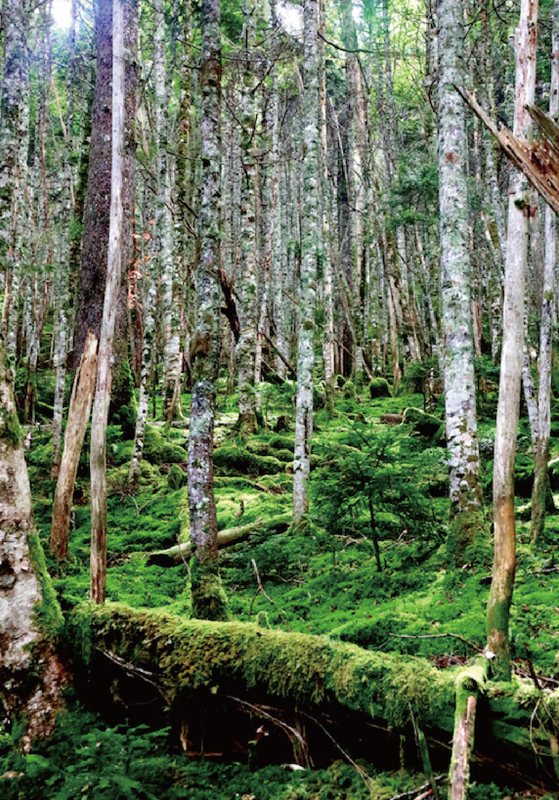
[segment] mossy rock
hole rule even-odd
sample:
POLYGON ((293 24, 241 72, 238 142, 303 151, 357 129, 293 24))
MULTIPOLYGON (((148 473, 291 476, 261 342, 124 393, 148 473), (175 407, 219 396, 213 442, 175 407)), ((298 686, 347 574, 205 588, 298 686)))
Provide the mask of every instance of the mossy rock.
POLYGON ((425 438, 432 440, 439 436, 443 427, 443 422, 435 416, 416 408, 409 408, 405 410, 403 424, 410 426, 414 432, 425 438))
POLYGON ((276 474, 284 471, 285 465, 278 459, 272 456, 260 456, 250 452, 248 449, 235 445, 225 445, 214 450, 214 466, 226 474, 248 474, 255 475, 276 474))
POLYGON ((384 397, 392 397, 392 392, 390 386, 388 382, 385 378, 379 377, 371 380, 369 384, 369 390, 371 399, 374 399, 384 397))

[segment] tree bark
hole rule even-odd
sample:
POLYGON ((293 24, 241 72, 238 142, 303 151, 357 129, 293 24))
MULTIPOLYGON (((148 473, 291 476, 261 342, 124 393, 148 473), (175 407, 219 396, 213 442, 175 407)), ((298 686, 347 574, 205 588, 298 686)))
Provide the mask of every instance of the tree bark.
POLYGON ((221 87, 220 0, 202 0, 202 31, 200 135, 201 143, 201 196, 199 212, 200 250, 197 279, 197 310, 196 332, 191 353, 194 371, 191 401, 188 454, 188 483, 190 526, 190 542, 194 558, 191 569, 192 614, 195 618, 222 619, 227 618, 227 602, 219 581, 217 547, 217 521, 213 482, 213 438, 215 415, 215 396, 221 345, 220 329, 221 211, 221 87))
POLYGON ((68 536, 73 494, 79 459, 89 420, 97 372, 97 338, 90 332, 75 376, 65 433, 64 445, 53 506, 53 513, 50 540, 50 550, 59 562, 66 557, 68 548, 68 536))
MULTIPOLYGON (((496 673, 508 681, 511 676, 511 663, 509 641, 509 614, 513 590, 516 561, 514 498, 514 473, 523 351, 524 317, 524 295, 528 229, 529 197, 527 182, 523 174, 514 170, 509 191, 508 234, 505 273, 505 289, 502 350, 494 460, 493 491, 495 538, 492 581, 487 610, 487 625, 488 647, 496 656, 494 666, 496 673)), ((534 100, 538 6, 537 0, 522 0, 520 19, 515 41, 516 70, 514 136, 523 141, 529 141, 531 130, 531 119, 526 107, 534 100)))
POLYGON ((303 200, 301 234, 300 299, 298 335, 297 383, 295 438, 293 473, 293 524, 299 524, 309 509, 308 484, 310 469, 310 455, 313 427, 313 399, 314 335, 320 214, 319 117, 318 0, 304 0, 304 44, 305 84, 303 100, 304 148, 303 171, 303 200))
POLYGON ((463 566, 468 559, 467 548, 473 544, 481 524, 481 507, 482 497, 477 429, 475 383, 471 312, 471 275, 469 253, 466 165, 468 154, 463 101, 454 87, 462 84, 464 73, 463 32, 463 9, 461 0, 441 0, 439 7, 440 62, 439 67, 439 187, 441 267, 441 290, 445 379, 446 432, 450 472, 450 515, 447 547, 450 559, 457 566, 463 566))
MULTIPOLYGON (((550 402, 552 365, 553 321, 555 314, 555 275, 557 248, 556 216, 552 209, 546 204, 545 211, 545 257, 541 311, 540 332, 538 411, 538 436, 534 449, 535 454, 534 481, 532 494, 531 527, 532 541, 536 543, 540 540, 544 530, 546 506, 546 496, 549 489, 548 465, 550 442, 550 402)), ((553 5, 551 79, 549 115, 557 123, 559 115, 559 0, 555 0, 553 5)))
POLYGON ((90 463, 91 472, 91 600, 99 605, 105 600, 107 518, 106 495, 106 431, 111 392, 112 369, 111 365, 116 319, 119 308, 119 292, 122 276, 123 226, 123 186, 125 127, 124 116, 125 72, 124 23, 123 4, 125 0, 113 0, 112 51, 112 150, 110 219, 107 275, 99 349, 97 380, 92 416, 90 463))
POLYGON ((32 515, 32 499, 13 394, 13 378, 7 364, 3 339, 0 343, 0 648, 0 698, 4 715, 13 720, 17 716, 23 717, 25 724, 23 747, 28 752, 33 739, 46 737, 52 733, 57 712, 63 704, 62 693, 68 678, 55 653, 53 645, 62 627, 62 615, 46 570, 43 553, 32 515))

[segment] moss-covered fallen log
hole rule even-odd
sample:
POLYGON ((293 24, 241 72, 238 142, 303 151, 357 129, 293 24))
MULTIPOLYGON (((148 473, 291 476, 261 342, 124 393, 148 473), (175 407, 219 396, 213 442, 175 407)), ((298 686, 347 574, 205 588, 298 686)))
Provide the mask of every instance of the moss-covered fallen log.
MULTIPOLYGON (((280 514, 265 519, 261 517, 254 521, 241 526, 237 526, 219 531, 217 538, 217 547, 221 548, 245 540, 252 534, 259 531, 267 530, 275 532, 286 531, 291 523, 291 514, 280 514)), ((148 557, 147 565, 168 566, 175 566, 181 564, 191 556, 191 545, 189 541, 164 550, 153 552, 148 557)))
MULTIPOLYGON (((161 611, 131 609, 115 603, 98 607, 85 605, 74 612, 72 638, 84 664, 90 664, 92 680, 99 680, 100 663, 110 660, 123 674, 145 682, 146 690, 155 686, 164 707, 174 720, 187 716, 196 696, 204 697, 201 708, 224 697, 255 709, 259 703, 290 708, 298 713, 317 717, 324 711, 333 718, 336 709, 342 709, 384 731, 404 729, 414 720, 425 732, 429 743, 439 742, 448 755, 454 726, 456 689, 461 685, 460 670, 438 670, 426 660, 399 654, 372 652, 325 637, 283 632, 240 622, 218 623, 185 620, 161 611)), ((528 683, 516 679, 510 684, 488 684, 486 694, 479 699, 476 728, 476 746, 471 763, 498 765, 508 777, 523 780, 553 781, 553 744, 559 724, 559 692, 541 692, 528 683)), ((111 693, 118 696, 118 673, 107 682, 111 693)), ((216 724, 224 726, 222 711, 216 718, 216 724)))

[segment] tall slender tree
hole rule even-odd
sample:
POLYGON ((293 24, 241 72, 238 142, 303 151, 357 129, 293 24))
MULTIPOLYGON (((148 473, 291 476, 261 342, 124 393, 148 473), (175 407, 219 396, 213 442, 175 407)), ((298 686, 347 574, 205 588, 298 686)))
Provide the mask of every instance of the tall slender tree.
POLYGON ((441 292, 445 372, 445 412, 450 472, 450 519, 448 545, 451 558, 460 566, 466 562, 466 548, 472 544, 480 527, 482 498, 477 430, 475 383, 471 311, 471 273, 470 268, 466 169, 468 157, 464 104, 455 87, 464 84, 463 10, 461 0, 439 0, 439 85, 438 104, 439 126, 439 179, 441 292))
POLYGON ((191 571, 191 583, 193 615, 198 618, 223 619, 227 614, 225 597, 219 581, 217 547, 217 522, 213 483, 213 441, 215 406, 215 384, 219 368, 220 344, 221 154, 221 83, 220 0, 203 0, 201 21, 202 43, 200 82, 201 95, 200 120, 201 160, 201 195, 199 211, 200 253, 197 275, 197 310, 196 331, 191 352, 194 370, 191 400, 188 457, 188 483, 191 541, 193 556, 191 571))
POLYGON ((91 469, 91 600, 96 603, 101 603, 105 600, 107 531, 106 480, 106 431, 111 394, 113 346, 117 313, 119 309, 119 290, 122 282, 123 194, 125 129, 124 99, 125 95, 125 61, 123 0, 113 0, 112 27, 112 141, 111 196, 107 274, 99 348, 97 378, 92 414, 90 465, 91 469))
MULTIPOLYGON (((495 444, 493 483, 493 496, 495 537, 492 581, 487 610, 487 641, 489 650, 495 654, 495 670, 504 679, 511 679, 511 664, 509 638, 509 615, 512 598, 516 563, 516 537, 514 503, 514 470, 519 410, 524 332, 524 300, 530 197, 527 181, 523 174, 515 170, 511 175, 509 190, 508 225, 506 253, 503 325, 503 336, 495 444)), ((515 37, 516 74, 515 78, 514 135, 524 142, 529 141, 532 127, 527 105, 533 103, 535 90, 538 0, 522 0, 519 25, 515 37)))
POLYGON ((294 459, 293 472, 293 524, 299 524, 308 510, 308 482, 310 471, 310 455, 313 427, 313 398, 314 334, 317 271, 320 217, 320 168, 319 159, 320 131, 319 127, 320 99, 318 36, 318 0, 304 0, 304 45, 303 146, 303 201, 301 225, 300 301, 298 327, 297 386, 294 459))

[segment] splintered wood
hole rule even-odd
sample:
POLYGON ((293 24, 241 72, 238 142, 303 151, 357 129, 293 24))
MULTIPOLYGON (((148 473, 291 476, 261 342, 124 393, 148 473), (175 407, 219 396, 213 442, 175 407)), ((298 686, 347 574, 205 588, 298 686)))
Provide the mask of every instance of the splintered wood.
POLYGON ((516 167, 524 173, 534 188, 546 201, 557 215, 559 212, 559 126, 541 110, 531 105, 527 108, 539 132, 540 138, 530 144, 519 141, 505 126, 499 128, 483 109, 472 94, 456 87, 465 101, 495 136, 504 151, 516 167))

